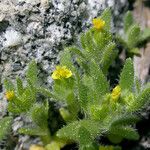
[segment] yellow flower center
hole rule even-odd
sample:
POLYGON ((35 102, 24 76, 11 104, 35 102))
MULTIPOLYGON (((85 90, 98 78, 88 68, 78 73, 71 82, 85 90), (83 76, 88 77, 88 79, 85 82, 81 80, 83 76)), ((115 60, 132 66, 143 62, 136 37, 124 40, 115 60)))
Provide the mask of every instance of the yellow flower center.
POLYGON ((118 84, 113 90, 111 94, 111 98, 115 101, 117 101, 119 98, 121 94, 121 88, 118 84))
POLYGON ((15 95, 14 91, 7 91, 5 94, 6 99, 8 100, 12 100, 15 96, 15 95))
POLYGON ((103 29, 103 28, 105 25, 105 21, 99 18, 96 18, 92 20, 92 21, 94 28, 99 30, 103 29))
POLYGON ((31 145, 29 149, 30 150, 45 150, 45 148, 41 146, 37 145, 31 145))
POLYGON ((72 74, 71 70, 67 69, 67 67, 66 66, 62 66, 61 68, 61 66, 57 66, 55 71, 53 72, 52 77, 53 79, 57 79, 68 78, 72 76, 72 74))

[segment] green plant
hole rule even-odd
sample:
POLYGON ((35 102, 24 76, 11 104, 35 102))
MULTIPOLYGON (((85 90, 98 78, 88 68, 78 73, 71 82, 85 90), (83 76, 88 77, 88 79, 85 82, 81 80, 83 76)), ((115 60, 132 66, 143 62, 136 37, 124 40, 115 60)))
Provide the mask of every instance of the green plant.
POLYGON ((0 142, 8 133, 9 135, 9 133, 11 129, 12 117, 5 117, 1 119, 0 122, 0 132, 1 130, 0 135, 0 142))
POLYGON ((123 47, 127 52, 128 53, 133 56, 133 55, 137 55, 140 56, 140 52, 139 49, 144 43, 150 39, 150 29, 148 28, 143 29, 145 30, 141 30, 139 25, 134 21, 132 14, 130 11, 128 11, 125 16, 124 19, 124 34, 122 35, 117 34, 116 37, 116 38, 118 41, 123 47))
MULTIPOLYGON (((13 114, 12 117, 21 114, 32 119, 32 125, 24 127, 18 130, 20 134, 25 134, 39 136, 43 142, 46 150, 59 150, 66 144, 74 142, 78 142, 80 150, 101 150, 105 149, 108 150, 119 149, 121 148, 109 146, 109 147, 98 144, 94 139, 98 136, 105 136, 114 143, 119 143, 124 138, 132 140, 137 140, 139 136, 134 126, 137 121, 139 121, 139 118, 136 112, 140 111, 150 100, 150 88, 148 85, 142 86, 134 75, 133 63, 131 59, 127 59, 120 76, 120 80, 118 84, 115 88, 110 87, 109 82, 107 79, 108 69, 117 56, 118 50, 116 49, 114 37, 111 33, 110 29, 111 15, 110 9, 106 9, 101 16, 101 17, 93 21, 94 26, 85 33, 81 34, 80 41, 80 46, 74 46, 66 48, 63 52, 60 53, 60 63, 53 72, 52 77, 54 80, 51 90, 45 88, 40 86, 38 80, 38 70, 35 61, 32 61, 29 65, 26 75, 26 82, 25 86, 20 78, 16 78, 16 87, 12 82, 7 79, 4 82, 6 93, 6 97, 8 100, 8 111, 13 114), (64 127, 62 124, 61 129, 55 131, 53 134, 49 125, 53 123, 53 121, 49 122, 50 114, 53 110, 49 103, 53 101, 57 102, 60 106, 59 111, 66 124, 64 127), (43 96, 42 99, 38 98, 39 94, 43 96)), ((0 128, 2 131, 2 138, 8 128, 3 129, 0 128)), ((59 121, 57 117, 52 120, 59 121)), ((1 122, 5 125, 5 120, 1 122)), ((129 20, 127 24, 131 24, 129 20)), ((8 126, 11 124, 9 120, 8 126)))

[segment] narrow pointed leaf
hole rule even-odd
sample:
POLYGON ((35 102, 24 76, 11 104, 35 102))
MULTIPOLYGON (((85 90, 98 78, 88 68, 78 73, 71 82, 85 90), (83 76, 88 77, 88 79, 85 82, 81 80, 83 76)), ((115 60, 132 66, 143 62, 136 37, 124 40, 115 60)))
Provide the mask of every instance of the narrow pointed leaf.
POLYGON ((131 12, 129 11, 125 14, 124 21, 124 30, 126 33, 134 22, 133 16, 131 12))
POLYGON ((105 22, 105 29, 109 31, 110 31, 111 25, 111 12, 110 8, 106 8, 108 9, 105 9, 101 16, 101 17, 105 22))
POLYGON ((16 80, 17 82, 17 92, 19 96, 23 94, 24 90, 22 81, 18 76, 16 80))
POLYGON ((7 91, 15 91, 15 89, 14 85, 10 80, 6 79, 4 81, 4 86, 7 91))
POLYGON ((124 89, 128 90, 132 92, 133 91, 134 83, 134 72, 133 63, 131 59, 129 57, 126 61, 120 77, 120 81, 119 84, 122 90, 126 90, 124 89))
POLYGON ((6 118, 2 118, 0 121, 0 141, 3 140, 4 137, 10 132, 12 120, 12 117, 4 117, 6 118))
POLYGON ((127 139, 132 140, 138 140, 139 139, 139 135, 136 130, 130 127, 120 126, 115 126, 117 127, 113 127, 110 129, 110 133, 115 135, 120 136, 127 139))
POLYGON ((26 73, 27 80, 31 81, 29 82, 32 83, 33 85, 37 85, 37 79, 38 81, 37 74, 38 72, 36 63, 34 60, 32 61, 31 62, 29 65, 28 69, 26 73))
POLYGON ((140 27, 136 25, 133 25, 129 30, 127 34, 128 38, 127 44, 128 42, 128 47, 131 49, 137 46, 138 44, 138 43, 140 36, 140 27))

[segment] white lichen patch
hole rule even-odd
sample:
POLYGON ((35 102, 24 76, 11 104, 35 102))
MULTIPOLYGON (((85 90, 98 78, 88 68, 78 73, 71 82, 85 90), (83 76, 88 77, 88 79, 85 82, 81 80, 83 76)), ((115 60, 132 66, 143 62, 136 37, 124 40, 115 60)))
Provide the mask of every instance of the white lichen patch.
POLYGON ((3 94, 0 94, 0 120, 7 112, 7 101, 5 100, 3 100, 3 94))
POLYGON ((46 8, 49 6, 49 0, 41 0, 41 7, 46 8))
POLYGON ((7 30, 4 35, 5 41, 3 42, 3 46, 6 47, 13 47, 18 45, 21 44, 22 40, 22 36, 21 33, 18 32, 14 30, 7 30))
POLYGON ((18 2, 24 2, 29 3, 35 5, 39 3, 40 3, 41 0, 18 0, 18 2))

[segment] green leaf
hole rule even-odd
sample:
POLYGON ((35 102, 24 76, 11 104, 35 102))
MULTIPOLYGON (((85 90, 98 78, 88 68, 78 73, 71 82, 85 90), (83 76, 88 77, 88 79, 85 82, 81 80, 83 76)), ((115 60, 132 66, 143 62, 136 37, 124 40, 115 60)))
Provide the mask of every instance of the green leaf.
POLYGON ((86 46, 85 35, 83 32, 80 36, 80 40, 82 48, 85 49, 87 45, 86 46))
POLYGON ((126 116, 121 116, 117 118, 112 122, 111 126, 122 125, 129 125, 137 123, 140 119, 140 118, 134 115, 124 115, 126 116))
POLYGON ((135 84, 134 82, 136 94, 139 94, 141 90, 141 84, 140 80, 136 77, 135 78, 135 84))
POLYGON ((122 36, 117 34, 115 38, 116 38, 116 39, 119 43, 120 45, 121 43, 121 47, 122 46, 126 49, 128 49, 128 46, 126 41, 122 36))
POLYGON ((16 114, 20 114, 20 113, 28 111, 32 106, 35 102, 36 100, 36 96, 34 92, 35 91, 32 91, 29 87, 25 89, 24 90, 24 91, 22 95, 18 97, 17 97, 11 101, 9 102, 8 107, 9 112, 16 113, 16 114))
POLYGON ((137 56, 141 56, 141 54, 139 48, 134 48, 130 50, 130 53, 132 53, 137 56))
POLYGON ((117 55, 117 51, 114 51, 115 45, 116 47, 115 43, 111 42, 106 46, 101 59, 101 62, 100 62, 103 73, 106 74, 110 66, 116 57, 117 55))
POLYGON ((149 40, 150 40, 150 28, 146 28, 142 31, 139 41, 139 43, 149 40))
POLYGON ((67 78, 69 79, 56 80, 54 81, 53 90, 52 94, 53 94, 56 100, 62 101, 66 101, 68 96, 73 93, 74 84, 74 80, 71 78, 67 78))
POLYGON ((79 103, 78 103, 76 98, 75 97, 74 92, 73 92, 69 94, 66 100, 67 101, 67 105, 68 109, 71 114, 72 120, 76 120, 78 117, 78 113, 80 109, 80 107, 79 103))
POLYGON ((71 51, 69 52, 73 52, 72 53, 77 55, 83 58, 85 58, 85 57, 82 52, 81 50, 74 46, 70 47, 67 49, 71 51))
POLYGON ((99 100, 100 98, 100 97, 107 93, 108 91, 109 93, 109 85, 106 78, 105 77, 103 73, 99 67, 95 62, 91 62, 89 68, 90 66, 90 76, 91 76, 93 80, 94 86, 95 89, 94 89, 98 97, 99 100))
POLYGON ((17 84, 17 93, 19 96, 23 94, 24 90, 22 80, 18 77, 16 78, 17 84))
POLYGON ((16 115, 21 113, 25 111, 22 106, 23 105, 16 104, 18 105, 15 104, 17 103, 9 102, 8 105, 8 109, 7 107, 9 113, 10 112, 16 114, 16 115), (20 107, 17 106, 19 105, 20 107))
POLYGON ((150 28, 145 28, 142 35, 143 41, 145 39, 146 40, 150 38, 150 28))
POLYGON ((12 117, 4 117, 6 118, 2 118, 0 121, 0 141, 3 140, 4 137, 10 132, 12 121, 12 117))
POLYGON ((110 142, 111 140, 111 143, 116 144, 122 143, 121 142, 123 139, 123 137, 117 135, 111 134, 110 134, 107 136, 110 142))
POLYGON ((33 59, 33 61, 31 61, 28 67, 26 74, 27 80, 29 80, 31 84, 35 86, 36 84, 37 86, 38 77, 37 79, 37 74, 38 72, 36 63, 33 59))
POLYGON ((92 119, 101 121, 106 118, 109 113, 110 113, 109 108, 107 105, 98 106, 100 105, 96 106, 98 105, 92 105, 91 107, 90 105, 91 117, 92 119))
POLYGON ((79 95, 78 100, 80 105, 83 110, 86 110, 87 104, 87 94, 88 90, 86 86, 82 83, 82 82, 81 80, 78 84, 78 97, 79 95))
POLYGON ((146 88, 140 93, 136 99, 131 105, 129 108, 129 112, 130 111, 132 112, 137 111, 141 109, 147 104, 150 102, 150 88, 148 88, 150 87, 146 88))
POLYGON ((20 98, 20 101, 16 101, 16 103, 14 103, 19 105, 17 106, 21 108, 19 109, 23 109, 25 111, 29 110, 29 108, 31 108, 33 104, 34 104, 36 100, 36 96, 34 92, 34 90, 33 92, 30 88, 26 88, 24 92, 20 98))
POLYGON ((91 137, 90 133, 86 128, 81 126, 79 129, 78 133, 79 141, 80 145, 87 145, 91 143, 92 143, 93 139, 91 137))
POLYGON ((42 87, 38 87, 37 89, 36 87, 36 91, 46 97, 51 98, 55 98, 55 96, 50 92, 51 91, 47 89, 42 87))
POLYGON ((101 134, 101 127, 99 122, 90 120, 82 120, 80 121, 75 121, 62 128, 57 132, 57 136, 61 138, 64 138, 76 141, 80 142, 79 141, 79 137, 78 135, 80 127, 83 127, 87 129, 90 134, 92 139, 94 139, 100 132, 101 134))
POLYGON ((48 106, 48 102, 45 104, 35 104, 31 109, 31 117, 34 124, 35 124, 40 128, 44 130, 47 130, 48 126, 48 111, 49 107, 48 106))
POLYGON ((124 21, 124 30, 126 33, 134 22, 133 16, 131 12, 129 11, 125 14, 124 21))
POLYGON ((110 132, 110 134, 113 134, 127 139, 132 140, 138 140, 139 139, 139 135, 136 131, 136 130, 130 127, 126 126, 114 126, 116 127, 111 127, 110 132))
POLYGON ((65 66, 70 69, 73 70, 73 65, 71 56, 70 52, 68 48, 64 48, 66 49, 60 53, 60 64, 61 66, 65 66))
POLYGON ((15 91, 15 87, 11 81, 7 79, 5 79, 4 82, 4 86, 7 91, 15 91))
POLYGON ((97 48, 96 50, 100 53, 99 54, 97 57, 101 56, 101 54, 103 51, 103 50, 106 46, 107 44, 108 46, 108 42, 109 44, 112 40, 112 36, 110 32, 104 30, 104 31, 94 33, 94 38, 93 36, 94 40, 95 44, 96 42, 97 48))
POLYGON ((93 40, 93 35, 91 31, 87 31, 84 35, 84 43, 86 46, 83 50, 82 52, 85 57, 86 57, 86 61, 90 60, 91 58, 95 58, 95 52, 96 46, 94 41, 93 40))
POLYGON ((131 59, 129 57, 126 61, 120 77, 120 81, 119 84, 122 90, 126 90, 124 89, 128 90, 132 92, 133 91, 134 83, 134 72, 133 63, 131 59))
POLYGON ((140 27, 136 25, 133 25, 129 30, 127 34, 128 39, 127 44, 128 42, 128 47, 131 49, 137 46, 140 36, 140 27))
POLYGON ((47 133, 41 129, 36 127, 23 127, 25 128, 20 128, 19 131, 20 134, 32 135, 37 136, 43 136, 47 135, 47 133))
POLYGON ((92 143, 88 143, 90 144, 84 145, 85 146, 80 145, 79 150, 97 150, 98 148, 98 147, 95 143, 95 145, 92 143))
POLYGON ((105 29, 109 31, 110 31, 111 27, 111 12, 110 8, 108 8, 104 10, 101 16, 101 17, 105 22, 105 29))

